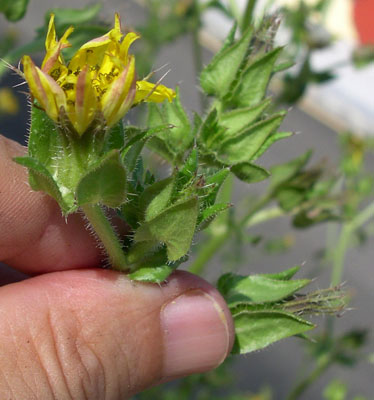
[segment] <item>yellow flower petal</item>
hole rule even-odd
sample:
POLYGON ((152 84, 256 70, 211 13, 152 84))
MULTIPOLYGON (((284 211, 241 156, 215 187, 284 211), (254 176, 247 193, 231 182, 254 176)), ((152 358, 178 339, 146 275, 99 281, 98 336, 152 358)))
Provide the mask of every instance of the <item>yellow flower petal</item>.
POLYGON ((90 73, 86 65, 82 70, 78 76, 76 84, 75 99, 75 120, 73 124, 78 134, 83 134, 91 123, 95 117, 95 114, 98 108, 97 103, 96 94, 91 82, 90 73))
POLYGON ((129 32, 124 38, 120 46, 120 58, 123 60, 127 61, 128 56, 128 52, 129 48, 134 41, 140 38, 140 37, 141 36, 134 32, 129 32))
POLYGON ((64 68, 63 61, 61 54, 61 50, 71 46, 67 39, 69 35, 73 32, 74 28, 70 26, 59 41, 57 41, 55 28, 54 21, 54 14, 51 14, 50 20, 49 22, 48 31, 45 43, 46 51, 46 55, 42 63, 41 71, 48 73, 52 76, 57 80, 60 76, 64 68))
POLYGON ((141 80, 136 82, 136 94, 134 103, 137 104, 143 101, 148 102, 162 102, 167 99, 170 103, 174 99, 176 95, 175 91, 163 85, 159 84, 154 84, 147 81, 141 80))
POLYGON ((27 81, 32 95, 35 97, 46 112, 54 121, 58 120, 59 111, 61 107, 66 108, 66 100, 65 93, 57 83, 48 75, 35 66, 30 57, 24 56, 22 60, 25 77, 27 81))
POLYGON ((119 121, 131 106, 133 102, 135 94, 134 88, 135 74, 135 59, 132 55, 128 64, 117 79, 113 81, 101 99, 102 109, 106 121, 109 127, 119 121))

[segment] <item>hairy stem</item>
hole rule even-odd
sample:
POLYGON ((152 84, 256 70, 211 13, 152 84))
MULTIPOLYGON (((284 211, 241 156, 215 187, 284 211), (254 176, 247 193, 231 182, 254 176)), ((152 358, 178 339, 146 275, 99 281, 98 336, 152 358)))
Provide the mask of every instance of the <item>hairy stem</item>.
POLYGON ((109 260, 113 269, 119 271, 127 271, 130 269, 123 251, 121 243, 111 224, 107 218, 99 205, 83 205, 81 208, 93 229, 102 243, 109 258, 109 260))
POLYGON ((253 14, 254 10, 257 0, 247 0, 247 3, 245 11, 241 21, 241 30, 242 32, 246 30, 252 23, 253 18, 253 14))

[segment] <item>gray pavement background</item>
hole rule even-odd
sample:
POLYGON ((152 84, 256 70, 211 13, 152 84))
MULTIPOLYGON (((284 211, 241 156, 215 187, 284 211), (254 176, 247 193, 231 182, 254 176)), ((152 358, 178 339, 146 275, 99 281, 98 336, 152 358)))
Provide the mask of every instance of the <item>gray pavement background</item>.
MULTIPOLYGON (((303 356, 299 339, 287 339, 262 351, 235 360, 238 387, 248 391, 254 391, 266 385, 272 386, 276 399, 283 400, 294 380, 302 370, 300 366, 303 356)), ((262 159, 265 166, 283 162, 310 148, 315 149, 315 160, 325 157, 334 162, 338 157, 336 133, 327 128, 296 108, 291 110, 284 123, 284 129, 301 132, 292 138, 274 145, 262 159)), ((350 327, 370 327, 373 331, 374 277, 373 267, 374 253, 373 239, 365 247, 351 250, 347 260, 344 278, 347 282, 348 286, 355 289, 355 296, 351 304, 355 309, 336 322, 337 330, 342 332, 350 327)), ((299 276, 312 276, 316 265, 314 255, 325 243, 325 227, 319 226, 305 231, 292 231, 296 238, 295 246, 289 253, 264 256, 259 249, 251 250, 246 255, 246 264, 241 268, 243 272, 257 272, 276 271, 304 262, 306 263, 299 276)), ((183 103, 190 112, 199 108, 199 100, 195 75, 192 59, 192 45, 189 37, 185 37, 163 50, 155 64, 155 68, 168 62, 171 70, 164 83, 171 86, 180 85, 183 103)), ((368 399, 374 399, 374 364, 363 363, 357 368, 351 369, 334 368, 306 394, 301 398, 305 400, 322 399, 321 390, 332 377, 338 377, 349 384, 350 393, 366 395, 368 399)), ((31 0, 26 18, 17 25, 23 34, 23 41, 32 35, 33 27, 40 25, 46 9, 55 6, 70 6, 77 7, 91 3, 84 0, 31 0)), ((119 11, 125 24, 135 25, 144 18, 143 12, 129 1, 111 0, 104 3, 102 15, 107 20, 112 20, 114 11, 119 11)), ((269 237, 276 237, 292 230, 288 220, 282 219, 261 226, 254 231, 269 237)), ((251 185, 237 184, 236 191, 237 198, 248 192, 256 193, 262 189, 262 184, 251 185)), ((14 125, 8 120, 0 123, 0 131, 7 136, 15 135, 14 125)), ((328 284, 329 270, 322 270, 314 284, 316 288, 328 284)), ((211 276, 215 276, 222 268, 222 261, 218 256, 212 263, 211 276)), ((25 120, 17 120, 17 130, 23 133, 25 120)), ((7 24, 0 18, 0 34, 7 24)), ((372 344, 367 347, 367 354, 374 353, 372 344)), ((5 265, 0 271, 0 275, 5 274, 5 265)), ((317 323, 325 323, 320 318, 317 323)))

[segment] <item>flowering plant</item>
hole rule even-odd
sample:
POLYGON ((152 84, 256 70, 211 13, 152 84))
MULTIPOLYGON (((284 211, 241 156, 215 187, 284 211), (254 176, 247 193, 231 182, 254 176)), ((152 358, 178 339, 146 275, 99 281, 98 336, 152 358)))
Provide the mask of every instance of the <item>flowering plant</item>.
MULTIPOLYGON (((255 163, 274 142, 291 136, 292 132, 277 132, 286 113, 271 111, 271 99, 266 97, 267 86, 273 74, 282 68, 276 64, 283 48, 259 41, 254 30, 249 27, 237 40, 235 25, 220 51, 201 73, 200 82, 205 95, 213 98, 209 111, 203 116, 196 114, 192 123, 181 103, 179 93, 161 84, 137 79, 134 56, 129 53, 130 45, 140 36, 133 32, 122 35, 119 14, 115 15, 114 28, 107 33, 82 45, 69 61, 65 62, 63 52, 69 45, 68 38, 74 28, 68 28, 59 41, 56 36, 53 14, 50 19, 45 43, 46 55, 39 69, 28 56, 23 56, 23 76, 29 85, 32 108, 28 156, 14 159, 28 169, 31 188, 45 192, 56 200, 65 216, 79 210, 84 213, 100 243, 112 268, 127 273, 135 281, 163 283, 174 269, 187 260, 194 235, 214 223, 217 228, 231 206, 220 193, 221 188, 230 183, 233 176, 246 183, 258 182, 270 177, 270 171, 255 163), (145 146, 172 166, 170 175, 160 180, 149 170, 144 169, 141 152, 145 146), (148 103, 148 119, 146 129, 123 124, 122 119, 130 108, 144 102, 148 103), (112 208, 127 223, 128 235, 120 239, 107 217, 107 208, 112 208)), ((310 283, 308 279, 292 280, 298 266, 280 273, 246 276, 229 273, 219 278, 218 287, 228 303, 234 318, 237 336, 234 352, 243 353, 265 347, 276 340, 306 332, 315 326, 303 318, 303 314, 335 313, 345 305, 341 293, 334 289, 295 297, 295 293, 310 283)), ((308 154, 274 169, 266 200, 275 199, 284 207, 288 207, 290 198, 302 205, 320 174, 308 174, 303 169, 309 158, 308 154), (297 190, 299 196, 290 195, 289 183, 294 179, 294 187, 306 173, 309 178, 297 190)), ((317 214, 319 220, 330 218, 331 213, 317 214)), ((244 226, 252 214, 243 219, 244 226)), ((231 234, 227 229, 221 238, 231 234)), ((326 187, 323 196, 329 193, 326 187)))

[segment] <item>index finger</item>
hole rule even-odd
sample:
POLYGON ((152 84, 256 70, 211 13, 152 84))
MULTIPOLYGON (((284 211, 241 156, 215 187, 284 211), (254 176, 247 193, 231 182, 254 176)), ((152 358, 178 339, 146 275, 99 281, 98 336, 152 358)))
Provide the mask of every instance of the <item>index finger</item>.
POLYGON ((70 269, 98 266, 102 256, 92 236, 86 231, 84 222, 79 214, 70 215, 66 220, 62 215, 58 205, 52 198, 40 192, 33 192, 28 184, 27 169, 13 162, 13 157, 24 155, 26 151, 24 147, 15 142, 0 135, 0 260, 11 266, 24 272, 31 274, 70 269))

